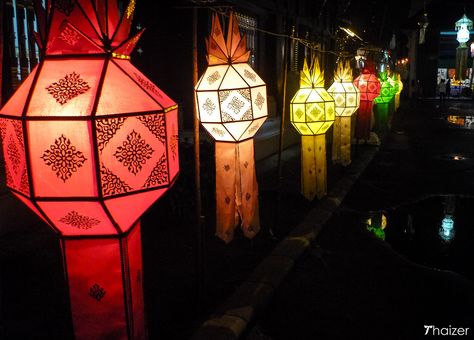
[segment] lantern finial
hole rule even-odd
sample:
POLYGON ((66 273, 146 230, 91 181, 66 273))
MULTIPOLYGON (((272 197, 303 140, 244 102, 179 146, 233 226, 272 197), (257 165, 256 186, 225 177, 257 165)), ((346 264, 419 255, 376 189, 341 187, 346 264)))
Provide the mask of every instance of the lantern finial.
POLYGON ((38 23, 38 29, 35 35, 38 45, 46 55, 66 55, 111 53, 115 57, 129 60, 129 56, 134 49, 144 29, 129 39, 130 30, 137 0, 130 0, 121 16, 116 0, 76 1, 46 1, 46 9, 42 4, 42 0, 34 0, 35 10, 38 23))
POLYGON ((346 62, 342 62, 338 63, 334 79, 335 81, 344 82, 352 82, 352 71, 349 60, 344 61, 346 62))
POLYGON ((305 57, 303 69, 301 73, 300 80, 300 88, 309 88, 324 87, 324 71, 322 71, 319 64, 319 60, 316 58, 312 59, 311 67, 308 67, 308 63, 305 57))
POLYGON ((246 36, 239 33, 238 21, 234 12, 230 12, 227 35, 227 39, 223 38, 225 37, 220 24, 218 15, 214 14, 212 21, 211 33, 209 37, 206 41, 208 56, 207 55, 209 65, 219 65, 239 63, 247 63, 250 55, 250 50, 247 49, 246 42, 246 36))

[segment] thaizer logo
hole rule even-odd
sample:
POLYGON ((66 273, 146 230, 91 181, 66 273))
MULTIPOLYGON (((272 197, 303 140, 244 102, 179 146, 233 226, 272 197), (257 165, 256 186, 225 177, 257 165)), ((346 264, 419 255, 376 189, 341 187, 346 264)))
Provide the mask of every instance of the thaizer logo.
POLYGON ((459 327, 453 327, 450 325, 447 327, 437 327, 434 325, 424 325, 425 330, 425 334, 423 335, 440 336, 466 336, 471 334, 470 329, 469 327, 465 328, 459 327))

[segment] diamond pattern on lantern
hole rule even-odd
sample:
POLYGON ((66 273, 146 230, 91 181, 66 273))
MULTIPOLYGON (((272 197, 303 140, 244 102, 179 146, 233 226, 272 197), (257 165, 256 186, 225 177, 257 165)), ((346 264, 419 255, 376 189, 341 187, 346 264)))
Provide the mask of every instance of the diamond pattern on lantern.
POLYGON ((72 29, 66 26, 58 37, 66 43, 71 46, 75 46, 79 40, 80 38, 79 34, 75 31, 72 29))
POLYGON ((207 77, 207 81, 209 85, 211 85, 215 82, 219 80, 221 77, 220 73, 217 70, 207 77))
POLYGON ((172 133, 169 144, 173 160, 175 160, 178 154, 178 148, 179 138, 176 130, 176 126, 173 124, 171 129, 172 133))
POLYGON ((254 82, 256 82, 256 76, 255 74, 251 72, 246 69, 244 71, 244 77, 245 77, 253 81, 254 82))
POLYGON ((215 104, 208 98, 207 98, 202 106, 202 107, 206 112, 208 115, 212 115, 213 112, 216 108, 215 104))
POLYGON ((29 194, 29 182, 28 180, 25 160, 25 151, 23 142, 22 125, 21 120, 8 120, 0 118, 0 134, 3 141, 3 150, 5 157, 5 168, 6 184, 11 188, 13 188, 25 194, 29 194))
POLYGON ((165 120, 164 115, 160 113, 161 114, 155 114, 143 116, 139 116, 138 118, 149 130, 149 131, 153 133, 161 143, 165 144, 166 140, 166 131, 165 120))
MULTIPOLYGON (((108 119, 97 119, 96 126, 98 131, 100 126, 104 132, 103 136, 107 136, 107 141, 99 155, 101 170, 102 193, 106 197, 161 186, 169 183, 169 173, 166 163, 169 156, 165 146, 166 133, 165 116, 161 113, 152 113, 144 115, 129 117, 122 117, 122 121, 113 123, 108 119), (114 125, 113 133, 108 124, 114 125)), ((102 141, 97 133, 98 145, 102 141)), ((177 140, 176 142, 175 159, 177 156, 177 140)), ((170 154, 174 150, 170 148, 170 154)))
POLYGON ((145 182, 144 187, 147 188, 162 185, 168 183, 168 170, 165 156, 163 154, 160 159, 157 163, 152 172, 145 182))
POLYGON ((81 167, 87 159, 84 156, 81 151, 76 150, 76 146, 72 145, 70 140, 63 135, 62 135, 57 139, 55 139, 54 144, 51 145, 49 150, 45 150, 43 154, 40 158, 42 158, 46 165, 51 167, 51 170, 56 172, 56 176, 65 182, 81 167))
POLYGON ((7 142, 7 156, 11 163, 13 168, 14 173, 17 173, 20 166, 20 156, 17 145, 16 144, 11 135, 7 142))
POLYGON ((260 111, 262 109, 264 102, 265 104, 265 98, 261 95, 260 91, 257 95, 256 99, 254 101, 255 105, 259 108, 260 111))
POLYGON ((123 141, 122 146, 119 146, 114 154, 114 155, 129 171, 135 175, 140 171, 141 171, 142 167, 151 156, 154 151, 138 133, 133 130, 127 137, 127 141, 123 141))
POLYGON ((250 96, 250 89, 239 89, 241 90, 220 91, 219 94, 221 106, 222 116, 222 121, 225 122, 240 120, 251 120, 252 118, 250 96))
POLYGON ((85 230, 93 228, 93 227, 98 225, 101 221, 87 216, 81 215, 78 212, 74 211, 69 211, 68 214, 63 217, 59 219, 59 221, 72 227, 85 230))
POLYGON ((96 126, 98 145, 99 151, 101 152, 107 144, 110 139, 112 139, 117 132, 121 127, 125 121, 125 118, 121 117, 116 118, 109 118, 98 120, 96 122, 96 126))
POLYGON ((83 93, 90 89, 90 87, 87 82, 80 78, 80 75, 74 72, 57 81, 53 83, 46 88, 49 93, 56 99, 56 101, 62 105, 66 103, 70 100, 83 93))
POLYGON ((90 287, 88 295, 93 298, 98 301, 99 301, 104 297, 106 293, 105 289, 96 283, 94 285, 90 287))
POLYGON ((119 194, 128 192, 132 190, 130 186, 102 164, 101 168, 101 172, 102 190, 103 194, 108 196, 111 195, 119 194))

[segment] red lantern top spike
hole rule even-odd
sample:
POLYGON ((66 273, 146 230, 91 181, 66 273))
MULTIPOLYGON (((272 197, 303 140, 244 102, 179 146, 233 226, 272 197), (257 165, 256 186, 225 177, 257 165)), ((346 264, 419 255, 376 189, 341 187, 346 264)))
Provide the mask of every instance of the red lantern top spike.
POLYGON ((208 64, 211 65, 221 65, 239 63, 247 63, 251 52, 246 48, 246 36, 240 34, 237 19, 234 12, 230 12, 229 25, 227 33, 227 39, 224 38, 224 34, 217 14, 214 14, 212 22, 211 34, 206 41, 208 64))
POLYGON ((47 0, 45 9, 41 6, 41 0, 35 0, 35 9, 38 20, 38 30, 35 34, 37 42, 45 55, 70 55, 115 53, 120 57, 128 57, 133 50, 142 32, 129 39, 129 35, 135 7, 136 0, 130 0, 121 17, 116 0, 47 0))

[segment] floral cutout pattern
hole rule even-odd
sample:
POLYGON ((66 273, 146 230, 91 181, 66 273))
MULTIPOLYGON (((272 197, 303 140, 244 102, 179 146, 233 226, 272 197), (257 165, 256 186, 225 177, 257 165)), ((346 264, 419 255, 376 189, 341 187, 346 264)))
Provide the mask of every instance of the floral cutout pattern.
POLYGON ((63 78, 53 83, 46 88, 49 93, 55 98, 57 102, 63 105, 72 99, 79 95, 84 93, 90 89, 90 85, 81 78, 80 79, 80 75, 74 72, 67 75, 63 78))
POLYGON ((106 294, 106 293, 105 289, 100 286, 99 284, 95 283, 90 287, 88 295, 92 298, 98 301, 100 301, 106 294))
POLYGON ((135 175, 141 171, 142 167, 151 156, 154 151, 146 141, 142 138, 140 134, 132 130, 132 132, 127 136, 127 140, 122 142, 121 146, 117 147, 116 151, 114 154, 118 161, 122 163, 126 168, 127 166, 129 172, 135 175))
POLYGON ((72 210, 74 211, 71 211, 65 216, 59 219, 59 221, 70 226, 80 229, 87 230, 92 228, 93 227, 98 225, 101 221, 87 216, 81 215, 76 211, 72 210))
POLYGON ((56 176, 65 182, 81 167, 87 159, 84 156, 82 152, 77 150, 75 146, 71 144, 71 141, 62 134, 59 138, 57 138, 47 151, 46 149, 41 157, 47 166, 50 166, 52 170, 56 172, 56 176))

